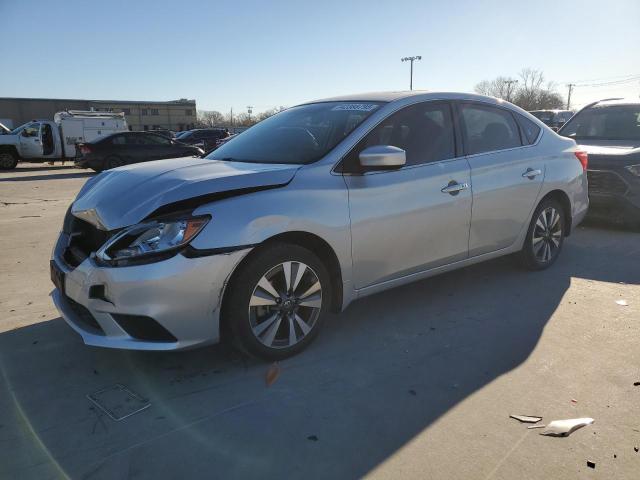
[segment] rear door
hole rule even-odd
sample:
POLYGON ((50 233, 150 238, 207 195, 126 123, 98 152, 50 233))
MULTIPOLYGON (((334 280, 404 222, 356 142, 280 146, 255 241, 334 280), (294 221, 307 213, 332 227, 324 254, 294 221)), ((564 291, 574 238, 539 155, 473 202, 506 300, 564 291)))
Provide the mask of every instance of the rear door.
POLYGON ((458 109, 465 150, 471 170, 471 183, 473 187, 473 205, 469 243, 469 255, 474 256, 499 250, 508 247, 514 243, 523 228, 527 226, 531 211, 534 207, 544 179, 545 164, 543 156, 538 155, 538 149, 525 138, 516 120, 516 114, 504 108, 479 102, 458 102, 458 109))
POLYGON ((387 118, 365 137, 343 161, 342 170, 349 191, 354 279, 356 288, 360 289, 464 259, 468 256, 468 240, 471 208, 470 170, 466 158, 456 156, 456 145, 450 103, 433 101, 408 106, 387 118), (408 164, 397 170, 369 171, 359 166, 358 155, 363 149, 376 145, 391 145, 405 149, 408 164))

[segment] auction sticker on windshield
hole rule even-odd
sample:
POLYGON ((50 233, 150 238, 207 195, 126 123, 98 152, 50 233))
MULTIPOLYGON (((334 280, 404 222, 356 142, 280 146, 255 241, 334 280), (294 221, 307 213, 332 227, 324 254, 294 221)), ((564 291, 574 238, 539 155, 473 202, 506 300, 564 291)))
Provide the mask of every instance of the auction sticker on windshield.
POLYGON ((359 111, 368 112, 372 111, 378 107, 378 105, 374 104, 352 103, 343 104, 337 105, 332 108, 332 111, 359 111))

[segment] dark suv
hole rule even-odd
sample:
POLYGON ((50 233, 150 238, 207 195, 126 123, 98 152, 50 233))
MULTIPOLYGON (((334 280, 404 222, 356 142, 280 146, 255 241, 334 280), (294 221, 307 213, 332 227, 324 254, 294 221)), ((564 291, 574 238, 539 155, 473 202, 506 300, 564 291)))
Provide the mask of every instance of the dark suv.
POLYGON ((590 204, 590 215, 626 223, 640 224, 640 101, 634 100, 613 99, 600 101, 588 105, 573 116, 558 133, 566 137, 574 139, 589 156, 588 176, 590 204))
POLYGON ((181 132, 176 136, 176 140, 183 143, 196 146, 201 148, 206 152, 214 148, 215 148, 217 141, 229 136, 228 130, 224 129, 195 129, 189 131, 181 132))
POLYGON ((556 131, 560 128, 573 116, 574 112, 569 110, 536 110, 528 112, 530 113, 551 128, 556 131))

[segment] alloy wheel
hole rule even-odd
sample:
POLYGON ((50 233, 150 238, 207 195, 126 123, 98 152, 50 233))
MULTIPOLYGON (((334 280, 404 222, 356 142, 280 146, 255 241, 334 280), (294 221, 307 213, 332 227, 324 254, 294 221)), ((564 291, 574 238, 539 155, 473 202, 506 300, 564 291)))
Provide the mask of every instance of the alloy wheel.
POLYGON ((322 305, 322 287, 318 276, 312 268, 302 262, 292 261, 286 261, 272 268, 260 278, 250 298, 248 312, 251 329, 256 339, 266 347, 278 349, 289 348, 298 343, 309 334, 314 327, 320 314, 322 305))
POLYGON ((560 213, 553 207, 548 207, 540 212, 540 214, 535 224, 532 237, 532 244, 534 256, 539 263, 546 263, 552 261, 557 254, 560 248, 562 239, 562 225, 560 213))

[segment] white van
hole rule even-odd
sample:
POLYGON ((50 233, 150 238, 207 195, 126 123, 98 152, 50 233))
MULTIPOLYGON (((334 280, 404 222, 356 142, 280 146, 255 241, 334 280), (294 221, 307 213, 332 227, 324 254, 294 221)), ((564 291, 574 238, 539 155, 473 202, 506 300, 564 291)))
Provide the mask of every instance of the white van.
POLYGON ((53 121, 43 120, 34 120, 23 125, 10 132, 0 135, 0 169, 14 169, 19 160, 38 161, 49 161, 59 159, 73 159, 76 155, 76 142, 88 142, 107 135, 129 130, 123 113, 114 113, 70 110, 56 113, 53 121))

